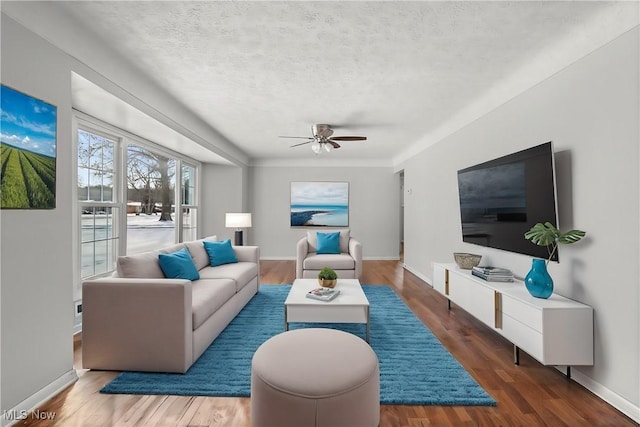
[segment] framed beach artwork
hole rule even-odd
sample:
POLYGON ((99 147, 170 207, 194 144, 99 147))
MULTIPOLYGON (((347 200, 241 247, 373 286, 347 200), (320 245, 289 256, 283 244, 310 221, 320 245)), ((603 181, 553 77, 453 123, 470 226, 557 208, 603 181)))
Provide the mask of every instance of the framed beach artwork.
POLYGON ((2 169, 0 180, 0 208, 5 209, 54 209, 56 205, 56 122, 57 110, 55 106, 3 85, 0 85, 0 154, 2 169))
POLYGON ((290 226, 295 227, 347 227, 349 223, 349 182, 291 182, 290 215, 290 226))

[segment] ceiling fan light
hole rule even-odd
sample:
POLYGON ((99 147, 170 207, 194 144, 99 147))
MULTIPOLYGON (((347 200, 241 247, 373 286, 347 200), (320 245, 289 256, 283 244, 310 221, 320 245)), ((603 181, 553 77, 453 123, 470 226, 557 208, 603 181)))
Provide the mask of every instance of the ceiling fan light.
POLYGON ((281 136, 281 138, 293 138, 304 139, 307 141, 290 146, 293 148, 311 143, 311 149, 316 155, 320 154, 323 150, 329 153, 334 149, 340 148, 342 146, 336 141, 363 141, 367 140, 367 137, 361 136, 340 136, 332 137, 334 131, 331 128, 328 124, 314 124, 312 127, 312 137, 288 136, 281 136))

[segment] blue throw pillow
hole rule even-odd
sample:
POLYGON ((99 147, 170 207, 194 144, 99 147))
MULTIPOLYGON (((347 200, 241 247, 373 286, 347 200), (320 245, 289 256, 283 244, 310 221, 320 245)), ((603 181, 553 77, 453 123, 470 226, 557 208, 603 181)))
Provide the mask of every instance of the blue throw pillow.
POLYGON ((238 260, 232 247, 230 239, 220 242, 203 241, 203 244, 207 253, 209 257, 211 267, 230 263, 237 263, 238 260))
POLYGON ((167 254, 159 254, 159 264, 166 278, 172 278, 192 280, 197 280, 200 278, 199 273, 190 254, 186 248, 183 248, 176 252, 167 254))
POLYGON ((325 233, 317 232, 317 254, 340 254, 340 232, 329 233, 325 233))

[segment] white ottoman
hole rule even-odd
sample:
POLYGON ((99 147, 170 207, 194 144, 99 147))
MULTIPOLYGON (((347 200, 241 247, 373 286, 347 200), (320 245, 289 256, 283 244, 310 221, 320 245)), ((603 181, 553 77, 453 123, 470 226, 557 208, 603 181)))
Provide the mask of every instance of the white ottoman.
POLYGON ((251 418, 253 427, 304 427, 308 426, 323 427, 339 427, 378 426, 380 417, 379 365, 376 354, 366 342, 353 334, 331 329, 312 328, 288 331, 275 336, 263 343, 254 354, 252 361, 251 390, 251 418))

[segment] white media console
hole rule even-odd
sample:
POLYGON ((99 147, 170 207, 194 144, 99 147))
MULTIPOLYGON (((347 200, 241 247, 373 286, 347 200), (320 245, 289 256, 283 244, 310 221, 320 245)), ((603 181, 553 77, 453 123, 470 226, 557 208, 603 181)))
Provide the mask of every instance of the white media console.
POLYGON ((591 307, 567 298, 554 294, 548 299, 535 298, 528 293, 523 282, 518 280, 506 283, 485 281, 472 275, 470 270, 459 269, 455 264, 434 264, 433 286, 449 300, 447 304, 454 303, 509 340, 514 346, 514 362, 519 365, 519 349, 523 350, 544 365, 560 365, 567 366, 566 374, 570 377, 570 366, 575 365, 593 365, 593 311, 591 307))

